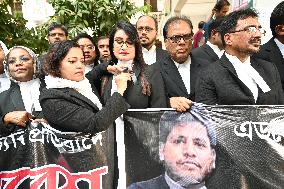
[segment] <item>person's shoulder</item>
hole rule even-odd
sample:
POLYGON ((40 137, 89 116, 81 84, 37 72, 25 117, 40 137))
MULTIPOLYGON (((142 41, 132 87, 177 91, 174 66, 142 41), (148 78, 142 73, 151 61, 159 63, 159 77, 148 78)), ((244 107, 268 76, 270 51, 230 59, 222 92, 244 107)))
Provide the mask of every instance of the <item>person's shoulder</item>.
POLYGON ((164 187, 167 186, 168 186, 164 178, 164 175, 160 175, 160 176, 153 178, 149 180, 139 182, 131 184, 127 189, 157 189, 159 188, 168 189, 164 187))
POLYGON ((253 56, 251 58, 251 63, 253 64, 257 64, 264 68, 265 69, 274 69, 275 66, 275 69, 277 69, 275 65, 269 60, 263 59, 259 57, 253 56))
POLYGON ((159 64, 157 65, 162 66, 164 64, 172 61, 171 57, 168 53, 168 52, 164 50, 163 49, 161 50, 166 52, 163 53, 163 55, 159 60, 158 59, 156 63, 153 64, 159 64))
POLYGON ((69 93, 71 91, 75 89, 67 88, 48 88, 48 89, 44 87, 41 92, 40 95, 40 100, 47 99, 53 99, 64 98, 68 98, 70 96, 69 93))

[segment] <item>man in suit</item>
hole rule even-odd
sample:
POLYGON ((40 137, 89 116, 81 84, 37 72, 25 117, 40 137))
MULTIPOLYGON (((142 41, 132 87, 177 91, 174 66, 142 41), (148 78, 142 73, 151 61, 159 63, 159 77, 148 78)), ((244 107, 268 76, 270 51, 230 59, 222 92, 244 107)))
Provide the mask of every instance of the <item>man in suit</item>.
POLYGON ((270 20, 270 26, 272 33, 273 37, 265 44, 260 48, 260 51, 254 56, 265 60, 266 60, 275 64, 278 69, 280 76, 283 90, 284 88, 284 10, 284 3, 283 1, 277 5, 274 9, 271 15, 270 20))
POLYGON ((219 19, 213 20, 209 25, 208 29, 209 33, 209 40, 203 45, 198 48, 193 49, 192 51, 192 55, 199 58, 204 59, 212 63, 218 60, 223 54, 224 53, 223 46, 221 38, 221 35, 218 29, 223 19, 221 18, 219 19))
POLYGON ((183 16, 179 17, 177 16, 169 19, 166 23, 163 29, 163 33, 165 45, 169 55, 156 63, 159 65, 165 86, 166 94, 169 99, 169 106, 181 112, 186 111, 190 108, 191 104, 191 100, 194 100, 194 91, 195 81, 199 71, 201 68, 207 66, 208 62, 204 60, 196 58, 190 54, 192 47, 193 32, 192 31, 192 22, 188 18, 183 16))
POLYGON ((215 162, 216 156, 215 152, 216 138, 216 133, 213 122, 208 119, 193 116, 191 113, 187 112, 182 114, 173 111, 169 111, 164 113, 161 117, 159 125, 159 148, 160 160, 163 161, 165 169, 165 173, 155 178, 130 185, 128 189, 178 189, 182 188, 187 189, 206 189, 205 182, 204 182, 215 168, 215 162))
POLYGON ((275 104, 279 105, 284 103, 283 95, 280 78, 277 69, 275 65, 263 60, 251 58, 251 55, 259 51, 261 43, 261 36, 265 33, 258 21, 258 17, 257 13, 250 9, 230 13, 220 26, 220 30, 225 50, 224 55, 215 63, 208 66, 200 75, 196 84, 196 91, 195 101, 207 104, 245 105, 264 104, 275 104))
POLYGON ((158 30, 158 24, 157 20, 153 17, 148 15, 144 15, 139 18, 136 24, 136 28, 139 36, 140 42, 143 48, 142 49, 143 57, 146 64, 150 65, 158 61, 164 57, 167 53, 166 51, 160 48, 157 48, 155 44, 156 39, 158 30))
MULTIPOLYGON (((261 43, 261 37, 265 32, 258 21, 258 15, 253 9, 246 9, 230 13, 220 25, 220 30, 225 51, 224 55, 216 62, 210 65, 201 73, 196 83, 196 102, 212 105, 218 104, 221 105, 283 105, 284 101, 280 77, 275 65, 263 60, 252 58, 251 55, 259 51, 261 43)), ((244 164, 237 161, 224 149, 217 152, 218 160, 216 164, 218 168, 210 179, 212 188, 260 188, 264 189, 277 187, 273 186, 251 171, 248 163, 244 164)), ((262 158, 263 163, 258 165, 257 169, 262 173, 271 168, 269 164, 270 159, 262 158)), ((262 153, 264 149, 260 146, 255 145, 254 153, 262 153)), ((240 152, 239 157, 247 157, 246 151, 239 150, 240 152)), ((218 150, 224 148, 221 144, 217 145, 218 150)), ((258 138, 253 140, 265 141, 258 138)), ((280 176, 272 175, 278 179, 280 176)))

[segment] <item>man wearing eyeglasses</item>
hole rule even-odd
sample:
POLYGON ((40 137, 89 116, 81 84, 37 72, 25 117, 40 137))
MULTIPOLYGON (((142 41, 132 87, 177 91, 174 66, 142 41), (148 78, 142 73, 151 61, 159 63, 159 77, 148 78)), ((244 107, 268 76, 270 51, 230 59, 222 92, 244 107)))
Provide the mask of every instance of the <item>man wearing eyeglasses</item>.
POLYGON ((192 23, 187 17, 183 16, 169 18, 165 25, 163 31, 164 40, 166 48, 170 56, 166 56, 161 60, 156 63, 160 66, 160 69, 164 82, 167 95, 169 99, 169 105, 173 108, 180 112, 187 111, 191 106, 194 95, 194 87, 196 78, 200 69, 205 66, 209 64, 207 61, 193 57, 190 53, 192 49, 192 42, 193 36, 192 27, 193 29, 192 23))
POLYGON ((265 60, 266 60, 275 64, 278 69, 280 76, 283 90, 284 88, 284 10, 284 3, 283 1, 277 5, 274 9, 271 15, 270 20, 270 26, 272 33, 273 37, 265 44, 260 48, 260 51, 254 56, 265 60))
POLYGON ((163 58, 167 54, 166 51, 160 48, 156 47, 155 43, 157 35, 158 29, 158 24, 157 20, 153 17, 148 15, 144 15, 139 18, 136 24, 136 28, 139 36, 140 42, 143 48, 142 49, 143 57, 146 64, 150 65, 154 63, 163 58))
MULTIPOLYGON (((49 43, 50 46, 56 43, 67 40, 68 36, 68 31, 64 25, 54 22, 50 24, 47 29, 48 34, 47 39, 49 43)), ((43 73, 43 65, 46 58, 46 53, 44 53, 38 57, 39 63, 38 65, 39 67, 40 72, 43 73)))
POLYGON ((284 101, 280 78, 277 69, 275 65, 265 61, 251 57, 251 55, 259 51, 261 44, 261 37, 265 32, 258 21, 258 15, 253 9, 246 9, 230 13, 220 26, 220 30, 225 50, 224 55, 216 62, 212 64, 201 73, 196 84, 196 92, 195 101, 207 104, 243 105, 279 105, 284 103, 284 101))
MULTIPOLYGON (((252 9, 245 9, 230 13, 220 25, 220 31, 225 51, 221 58, 213 64, 211 64, 201 72, 196 83, 196 91, 195 101, 210 105, 284 105, 284 100, 280 77, 275 65, 267 61, 255 58, 251 56, 259 51, 261 44, 261 38, 265 33, 259 22, 257 13, 252 9)), ((266 156, 263 145, 267 145, 264 140, 258 137, 254 137, 253 142, 255 144, 253 150, 243 150, 241 144, 234 146, 238 155, 255 161, 236 161, 225 151, 220 151, 217 155, 219 158, 217 162, 217 166, 222 168, 215 171, 214 175, 211 179, 212 186, 219 184, 226 187, 218 187, 220 188, 260 188, 264 189, 283 188, 268 181, 273 180, 281 181, 278 183, 283 183, 283 176, 276 171, 270 166, 271 158, 277 156, 266 156), (257 172, 248 169, 251 165, 257 172)))
POLYGON ((82 34, 78 34, 74 39, 74 40, 78 45, 79 43, 80 48, 83 50, 85 59, 85 74, 86 74, 93 69, 94 66, 98 65, 99 53, 99 51, 94 42, 92 37, 89 35, 85 33, 80 33, 82 34))

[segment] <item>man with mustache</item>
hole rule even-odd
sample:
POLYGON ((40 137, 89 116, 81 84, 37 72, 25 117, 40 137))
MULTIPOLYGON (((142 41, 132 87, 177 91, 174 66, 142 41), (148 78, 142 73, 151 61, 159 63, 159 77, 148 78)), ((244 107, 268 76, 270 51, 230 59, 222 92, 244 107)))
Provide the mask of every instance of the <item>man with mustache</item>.
POLYGON ((61 24, 55 23, 51 23, 53 24, 49 25, 48 30, 48 41, 50 45, 54 44, 54 43, 63 41, 67 40, 68 34, 68 32, 66 28, 61 24))
POLYGON ((168 105, 180 112, 187 111, 191 106, 193 100, 194 102, 194 91, 195 81, 197 76, 200 69, 210 64, 207 60, 197 58, 191 55, 193 35, 192 28, 193 28, 192 23, 188 17, 182 16, 177 16, 169 19, 165 24, 163 29, 163 33, 165 45, 168 52, 169 56, 166 56, 161 60, 156 63, 160 66, 160 71, 162 75, 165 86, 166 93, 169 100, 168 105))
POLYGON ((210 65, 202 72, 200 74, 196 84, 195 95, 195 100, 205 104, 238 105, 279 105, 284 103, 283 93, 279 74, 275 65, 263 60, 251 57, 251 55, 259 51, 261 44, 261 37, 265 32, 258 21, 258 15, 253 9, 246 9, 244 10, 236 11, 229 14, 221 24, 220 29, 221 36, 225 51, 224 55, 216 62, 210 65))
POLYGON ((150 65, 156 62, 161 59, 167 55, 166 51, 160 48, 156 47, 155 43, 157 36, 158 24, 157 20, 153 17, 148 15, 140 16, 136 24, 136 28, 139 36, 140 42, 143 48, 142 49, 143 57, 146 64, 150 65))
MULTIPOLYGON (((284 105, 284 100, 280 77, 276 65, 270 62, 252 57, 251 55, 259 51, 261 44, 261 37, 265 32, 262 28, 259 22, 257 13, 252 9, 245 9, 230 13, 220 25, 220 32, 225 51, 221 58, 213 64, 209 65, 206 69, 201 72, 199 78, 197 79, 195 93, 196 91, 195 101, 210 105, 284 105)), ((237 146, 247 146, 244 142, 237 145, 233 144, 235 147, 234 151, 239 153, 238 157, 246 157, 247 161, 240 162, 235 160, 227 150, 221 150, 217 152, 218 160, 216 163, 218 167, 210 179, 209 186, 213 186, 213 188, 263 188, 261 189, 279 188, 263 179, 269 177, 274 180, 279 179, 278 175, 271 170, 270 163, 271 159, 275 154, 267 156, 264 152, 267 145, 265 141, 258 137, 254 137, 254 146, 253 150, 243 149, 237 146), (254 174, 249 168, 251 166, 258 171, 259 175, 254 174)), ((216 149, 225 149, 224 144, 219 144, 216 149)))
POLYGON ((216 137, 216 133, 213 122, 199 117, 198 118, 188 112, 182 114, 172 111, 168 111, 163 114, 160 120, 159 127, 159 150, 160 160, 164 162, 165 172, 164 174, 152 179, 132 184, 128 189, 202 189, 206 189, 205 180, 209 177, 210 173, 214 170, 215 166, 216 152, 215 154, 216 137))
MULTIPOLYGON (((64 25, 54 22, 50 24, 47 29, 48 34, 47 39, 49 43, 50 46, 54 44, 62 41, 66 41, 68 37, 68 31, 64 25)), ((44 53, 38 57, 39 62, 38 67, 39 65, 40 74, 41 72, 44 76, 43 71, 43 65, 45 61, 47 53, 44 53)))

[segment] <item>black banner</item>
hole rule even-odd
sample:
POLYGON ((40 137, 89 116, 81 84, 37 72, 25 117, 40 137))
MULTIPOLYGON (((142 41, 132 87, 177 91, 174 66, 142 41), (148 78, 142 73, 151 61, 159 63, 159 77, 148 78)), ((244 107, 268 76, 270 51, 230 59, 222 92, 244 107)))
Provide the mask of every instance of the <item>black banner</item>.
MULTIPOLYGON (((125 139, 126 159, 125 163, 126 177, 126 184, 129 189, 139 188, 140 189, 168 188, 177 185, 187 188, 194 186, 197 188, 232 189, 251 188, 260 189, 279 189, 284 188, 284 148, 283 144, 284 128, 284 107, 265 106, 206 106, 206 110, 198 105, 192 108, 190 113, 167 112, 163 111, 141 112, 129 112, 124 116, 125 130, 125 139), (206 173, 203 180, 195 180, 190 177, 199 178, 192 172, 198 170, 202 175, 202 162, 208 161, 201 156, 197 152, 191 156, 180 155, 179 147, 173 148, 171 152, 166 152, 164 147, 162 153, 160 147, 161 145, 161 132, 161 121, 169 113, 173 117, 172 122, 173 128, 175 124, 174 119, 181 119, 180 117, 192 116, 199 120, 210 119, 215 123, 214 126, 217 141, 214 149, 216 153, 216 158, 211 170, 206 173), (164 157, 165 153, 172 153, 168 160, 164 157), (185 179, 177 174, 191 175, 185 179)), ((189 132, 196 132, 195 136, 199 136, 199 131, 191 130, 187 130, 183 129, 175 133, 181 132, 178 137, 188 139, 189 132)), ((180 143, 181 139, 177 139, 175 143, 180 143)))
POLYGON ((130 110, 123 116, 124 126, 121 118, 116 121, 116 132, 112 126, 107 131, 92 135, 85 135, 81 133, 62 133, 45 124, 31 125, 26 129, 19 130, 11 135, 0 138, 0 188, 11 189, 73 189, 77 188, 84 189, 113 189, 117 180, 115 165, 115 155, 118 154, 119 180, 119 189, 166 189, 173 188, 226 189, 284 189, 284 107, 276 106, 201 106, 195 103, 190 112, 182 113, 171 111, 130 110), (116 151, 114 138, 116 133, 117 149, 116 151))
POLYGON ((84 135, 80 133, 63 133, 56 130, 45 124, 39 124, 35 125, 31 124, 27 129, 20 130, 8 136, 0 138, 0 188, 11 189, 60 189, 66 189, 85 188, 100 189, 104 188, 109 189, 113 189, 114 165, 114 137, 113 126, 104 132, 99 133, 95 135, 84 135))

